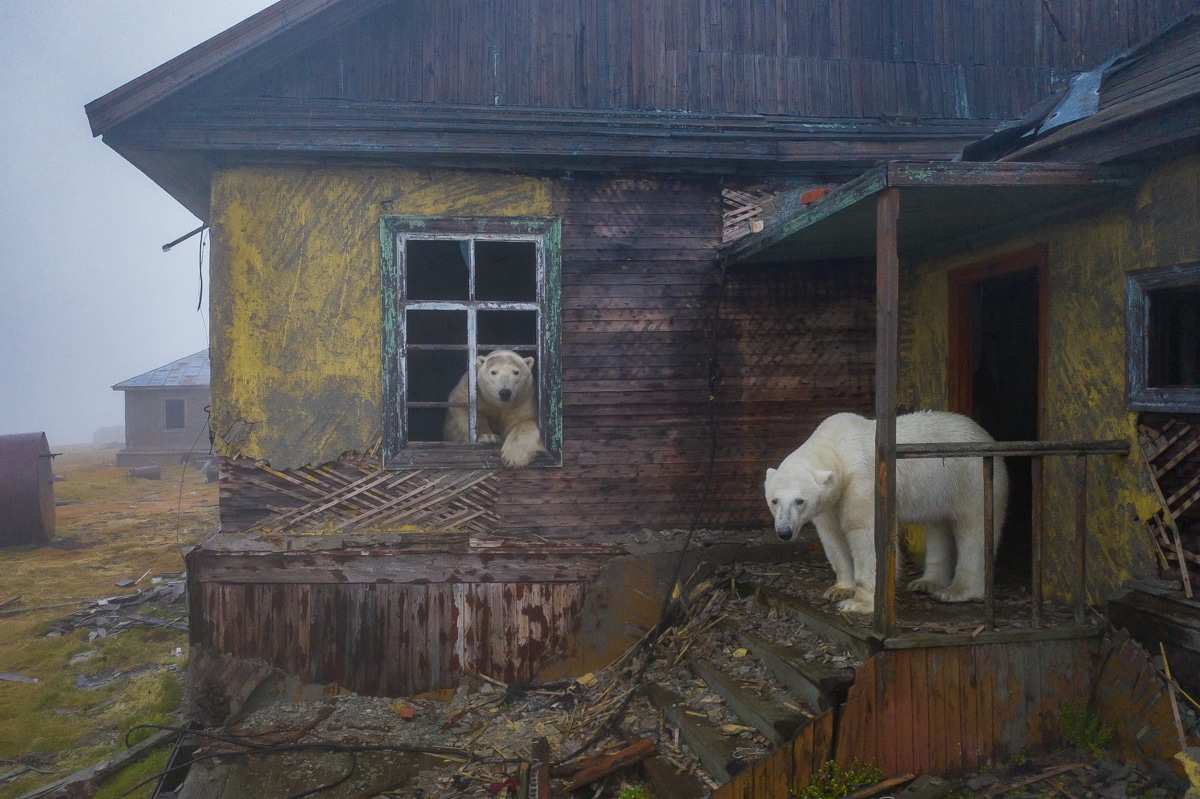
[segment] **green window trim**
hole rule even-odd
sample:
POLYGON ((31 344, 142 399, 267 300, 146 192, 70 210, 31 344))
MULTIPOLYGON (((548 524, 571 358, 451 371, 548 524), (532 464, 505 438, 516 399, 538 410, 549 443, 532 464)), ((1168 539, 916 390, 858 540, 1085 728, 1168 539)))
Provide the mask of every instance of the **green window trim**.
MULTIPOLYGON (((532 241, 537 245, 539 271, 536 292, 537 325, 536 370, 538 384, 539 426, 545 446, 553 456, 550 465, 561 465, 562 439, 561 359, 561 221, 553 218, 527 217, 480 218, 468 217, 422 217, 387 215, 380 217, 383 351, 382 377, 384 406, 383 431, 383 461, 385 468, 456 467, 498 467, 500 463, 498 446, 410 440, 410 423, 405 381, 408 354, 406 309, 421 303, 408 300, 404 283, 403 254, 397 244, 409 239, 437 239, 511 242, 532 241)), ((479 303, 473 297, 462 305, 492 306, 496 303, 479 303)), ((473 338, 468 341, 471 353, 479 351, 473 338)))

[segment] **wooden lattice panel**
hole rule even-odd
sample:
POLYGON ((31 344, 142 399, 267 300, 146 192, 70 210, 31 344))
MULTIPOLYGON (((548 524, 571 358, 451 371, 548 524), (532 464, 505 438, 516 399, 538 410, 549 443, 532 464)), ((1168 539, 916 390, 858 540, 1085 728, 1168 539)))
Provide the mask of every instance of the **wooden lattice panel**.
POLYGON ((1170 417, 1157 414, 1142 414, 1138 425, 1140 442, 1149 477, 1158 495, 1161 508, 1149 521, 1165 558, 1176 563, 1190 595, 1188 563, 1200 564, 1200 485, 1200 418, 1193 416, 1170 417))
POLYGON ((331 532, 348 532, 364 530, 399 530, 488 532, 496 529, 498 521, 493 471, 478 469, 426 469, 391 471, 361 461, 347 459, 319 466, 281 471, 259 464, 256 471, 241 469, 236 479, 252 484, 267 494, 267 507, 273 514, 259 524, 260 528, 283 532, 301 532, 327 529, 331 532), (270 502, 272 493, 277 499, 277 505, 270 502))
POLYGON ((740 190, 727 188, 722 190, 723 208, 723 244, 741 239, 753 231, 755 222, 759 223, 760 230, 765 208, 775 198, 772 193, 755 188, 740 190))

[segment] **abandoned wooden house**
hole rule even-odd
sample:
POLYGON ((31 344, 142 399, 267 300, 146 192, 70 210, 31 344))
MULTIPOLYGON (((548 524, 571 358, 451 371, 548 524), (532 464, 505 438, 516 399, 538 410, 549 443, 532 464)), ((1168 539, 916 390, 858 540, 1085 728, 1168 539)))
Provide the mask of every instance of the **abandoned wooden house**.
POLYGON ((207 437, 210 375, 208 351, 204 350, 115 384, 112 388, 125 394, 125 445, 117 454, 117 464, 136 466, 176 463, 207 454, 209 450, 207 437))
MULTIPOLYGON (((1153 414, 1195 414, 1196 239, 1187 235, 1197 210, 1195 19, 1154 37, 1200 4, 1189 0, 1016 0, 1007 3, 790 0, 688 3, 671 0, 500 0, 481 10, 462 1, 285 0, 86 106, 93 132, 211 227, 212 417, 221 470, 221 532, 188 555, 192 649, 268 662, 303 680, 388 696, 453 685, 464 672, 521 682, 601 667, 654 622, 689 529, 709 557, 777 558, 761 478, 832 412, 852 410, 879 418, 877 529, 882 554, 896 526, 889 490, 897 458, 948 454, 894 443, 896 407, 953 410, 975 416, 1002 442, 991 455, 1008 455, 1015 489, 994 578, 1024 591, 1027 623, 997 622, 992 601, 964 608, 984 629, 973 636, 925 636, 897 622, 894 559, 883 556, 873 623, 848 627, 872 652, 836 725, 831 714, 795 739, 904 770, 965 768, 1053 739, 1049 716, 1062 698, 1094 685, 1100 642, 1084 611, 1130 581, 1159 574, 1158 536, 1171 542, 1185 524, 1161 506, 1143 462, 1139 430, 1155 428, 1152 463, 1185 425, 1153 414), (501 468, 499 447, 481 440, 474 395, 469 395, 470 441, 442 441, 450 391, 476 358, 497 348, 532 358, 544 455, 526 468, 501 468), (953 754, 883 746, 882 731, 961 711, 972 708, 953 754), (915 710, 915 686, 914 657, 941 676, 937 710, 915 710), (1056 115, 1014 125, 1073 78, 1056 115), (1074 603, 1064 625, 1042 625, 1042 600, 1074 603), (1105 61, 1146 41, 1136 57, 1105 61)), ((773 777, 795 788, 816 755, 771 766, 773 777)))

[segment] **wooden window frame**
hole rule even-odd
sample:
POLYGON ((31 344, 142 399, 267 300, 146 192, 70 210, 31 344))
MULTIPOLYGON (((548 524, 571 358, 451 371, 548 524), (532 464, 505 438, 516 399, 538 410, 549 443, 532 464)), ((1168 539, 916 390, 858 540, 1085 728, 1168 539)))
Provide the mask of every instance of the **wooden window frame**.
POLYGON ((1194 413, 1200 411, 1200 387, 1159 387, 1149 385, 1150 363, 1150 293, 1157 290, 1187 287, 1200 287, 1200 261, 1126 273, 1126 364, 1128 409, 1135 411, 1168 411, 1194 413))
MULTIPOLYGON (((406 349, 405 310, 419 302, 406 300, 402 241, 409 239, 461 239, 534 242, 537 249, 537 293, 529 309, 537 312, 537 361, 539 428, 551 458, 539 460, 538 467, 562 465, 561 367, 559 357, 561 334, 561 221, 554 218, 523 217, 487 218, 439 218, 387 215, 380 217, 383 332, 383 461, 385 468, 459 467, 500 468, 499 446, 448 442, 409 441, 405 388, 406 349)), ((471 300, 456 304, 478 308, 525 305, 471 300)), ((469 363, 477 352, 475 341, 468 336, 469 363)))

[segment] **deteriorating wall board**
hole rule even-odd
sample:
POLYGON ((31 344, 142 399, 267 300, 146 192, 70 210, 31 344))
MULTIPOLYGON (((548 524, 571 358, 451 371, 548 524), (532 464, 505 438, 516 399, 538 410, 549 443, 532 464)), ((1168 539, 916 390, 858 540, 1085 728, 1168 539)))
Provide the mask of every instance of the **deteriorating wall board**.
POLYGON ((268 460, 279 469, 331 461, 346 451, 368 449, 380 435, 382 415, 379 215, 393 210, 414 215, 545 216, 550 207, 547 181, 513 176, 379 169, 309 170, 236 169, 216 175, 213 186, 212 313, 212 420, 223 454, 268 460))

